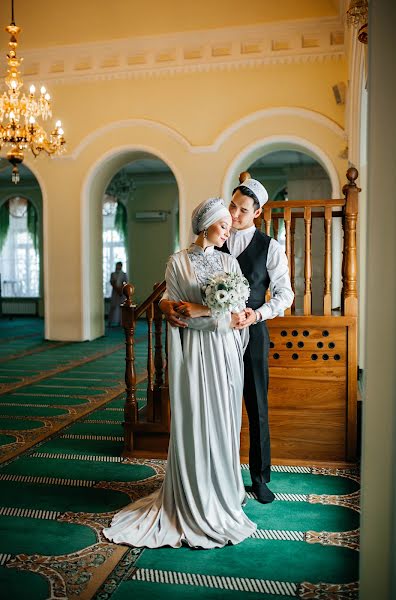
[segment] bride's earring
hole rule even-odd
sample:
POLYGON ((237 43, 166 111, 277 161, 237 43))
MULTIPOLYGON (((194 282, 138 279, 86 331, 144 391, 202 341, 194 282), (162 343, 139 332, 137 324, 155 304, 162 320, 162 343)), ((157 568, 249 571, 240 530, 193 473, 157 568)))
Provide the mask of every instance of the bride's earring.
POLYGON ((204 229, 203 232, 204 238, 207 239, 208 235, 207 229, 204 229))

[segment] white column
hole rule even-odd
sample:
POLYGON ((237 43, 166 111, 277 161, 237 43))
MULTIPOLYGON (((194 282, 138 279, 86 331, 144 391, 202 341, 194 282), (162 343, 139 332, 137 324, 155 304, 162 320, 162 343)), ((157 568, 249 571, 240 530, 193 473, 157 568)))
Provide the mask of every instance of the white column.
POLYGON ((392 66, 396 52, 396 38, 393 25, 396 21, 396 3, 392 0, 370 0, 368 146, 368 197, 367 234, 368 250, 367 254, 366 359, 367 383, 363 406, 362 504, 361 541, 361 583, 360 600, 394 600, 396 596, 396 310, 396 173, 395 169, 396 139, 395 101, 396 95, 396 71, 392 66))

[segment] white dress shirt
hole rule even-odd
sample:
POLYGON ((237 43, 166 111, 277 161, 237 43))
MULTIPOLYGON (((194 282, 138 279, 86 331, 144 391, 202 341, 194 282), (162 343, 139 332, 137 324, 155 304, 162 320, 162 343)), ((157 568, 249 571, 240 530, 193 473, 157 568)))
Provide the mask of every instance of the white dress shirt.
MULTIPOLYGON (((261 316, 261 320, 267 320, 283 314, 285 309, 291 306, 294 296, 291 286, 289 274, 287 257, 282 246, 275 239, 271 239, 269 246, 266 265, 270 281, 270 286, 271 298, 269 302, 264 302, 262 306, 257 309, 261 316)), ((244 230, 232 229, 230 236, 226 243, 231 255, 236 258, 245 250, 252 240, 257 227, 254 225, 244 230)))

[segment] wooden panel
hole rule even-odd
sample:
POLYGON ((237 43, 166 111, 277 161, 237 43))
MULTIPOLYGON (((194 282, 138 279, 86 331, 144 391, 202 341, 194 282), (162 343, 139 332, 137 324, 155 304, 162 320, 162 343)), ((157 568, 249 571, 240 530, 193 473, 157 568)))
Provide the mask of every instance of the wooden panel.
MULTIPOLYGON (((354 330, 354 324, 345 318, 314 317, 287 317, 268 323, 270 332, 271 344, 269 359, 270 371, 269 400, 269 412, 271 443, 273 461, 282 460, 306 460, 333 461, 353 460, 355 450, 353 433, 356 429, 356 413, 353 402, 349 400, 351 393, 348 381, 348 356, 347 347, 349 330, 354 330)), ((248 461, 249 440, 248 422, 244 409, 241 436, 241 459, 248 461)))
POLYGON ((315 373, 324 370, 344 369, 347 361, 345 328, 341 328, 327 327, 318 329, 309 327, 305 328, 275 328, 271 330, 271 338, 269 360, 270 367, 279 367, 298 368, 303 365, 315 373))

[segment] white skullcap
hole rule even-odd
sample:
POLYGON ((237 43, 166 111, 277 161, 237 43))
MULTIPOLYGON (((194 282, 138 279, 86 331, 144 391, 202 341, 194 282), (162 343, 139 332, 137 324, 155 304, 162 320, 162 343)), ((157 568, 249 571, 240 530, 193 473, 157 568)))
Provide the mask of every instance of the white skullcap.
POLYGON ((230 217, 229 211, 226 207, 222 198, 209 198, 198 205, 194 210, 192 214, 192 227, 194 234, 198 235, 202 231, 219 220, 223 217, 230 217))
POLYGON ((263 185, 257 180, 250 178, 242 182, 237 188, 244 187, 248 188, 254 194, 258 201, 261 208, 268 200, 268 195, 267 191, 263 185))

